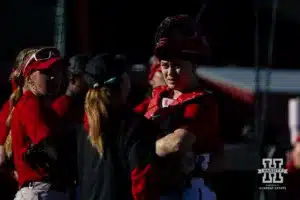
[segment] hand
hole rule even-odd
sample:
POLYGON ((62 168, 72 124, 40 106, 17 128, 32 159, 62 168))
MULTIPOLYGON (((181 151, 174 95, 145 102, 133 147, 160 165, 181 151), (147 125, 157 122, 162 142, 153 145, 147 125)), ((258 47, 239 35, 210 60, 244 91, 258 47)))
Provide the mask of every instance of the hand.
POLYGON ((169 134, 162 138, 156 141, 156 152, 158 156, 163 157, 171 153, 173 153, 181 151, 185 152, 192 149, 192 146, 195 141, 195 136, 191 133, 184 129, 178 129, 173 132, 174 133, 169 134))
POLYGON ((0 145, 0 165, 1 167, 6 160, 6 153, 5 149, 3 145, 0 145))
POLYGON ((300 142, 296 142, 298 143, 295 143, 294 148, 292 153, 292 157, 295 164, 295 167, 299 169, 300 169, 300 142))

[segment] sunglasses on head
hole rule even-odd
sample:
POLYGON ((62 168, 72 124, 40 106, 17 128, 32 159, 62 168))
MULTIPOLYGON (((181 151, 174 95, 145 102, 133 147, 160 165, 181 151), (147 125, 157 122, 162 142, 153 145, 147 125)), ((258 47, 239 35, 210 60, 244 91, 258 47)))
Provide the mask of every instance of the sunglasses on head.
POLYGON ((36 62, 39 61, 47 60, 51 58, 55 58, 60 57, 60 53, 59 50, 54 47, 47 47, 39 49, 30 56, 27 60, 26 64, 24 66, 23 71, 24 73, 26 69, 29 64, 34 61, 36 62))

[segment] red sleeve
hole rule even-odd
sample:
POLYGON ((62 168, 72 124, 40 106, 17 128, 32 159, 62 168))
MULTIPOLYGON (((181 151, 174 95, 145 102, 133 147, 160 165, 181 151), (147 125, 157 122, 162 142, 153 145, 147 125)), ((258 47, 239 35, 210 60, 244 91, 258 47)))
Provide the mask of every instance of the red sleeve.
POLYGON ((38 143, 49 135, 50 131, 50 125, 46 125, 46 119, 41 109, 42 108, 39 101, 35 98, 31 98, 26 101, 26 106, 23 106, 22 111, 22 124, 23 124, 27 134, 30 138, 33 144, 37 144, 38 143))
POLYGON ((158 158, 155 152, 155 143, 158 133, 159 129, 153 125, 152 121, 147 120, 143 118, 143 122, 135 129, 133 129, 127 139, 128 149, 129 147, 128 160, 131 172, 131 183, 133 199, 136 200, 159 200, 158 184, 157 183, 158 178, 157 169, 155 170, 155 164, 158 158))
POLYGON ((60 117, 64 116, 68 111, 68 110, 70 107, 71 101, 71 97, 67 96, 68 95, 64 95, 54 100, 51 106, 52 106, 52 108, 58 115, 60 117))
POLYGON ((149 103, 151 99, 152 98, 148 98, 146 99, 140 104, 135 107, 134 110, 136 113, 140 113, 143 114, 147 111, 149 103))
POLYGON ((132 188, 133 199, 136 200, 159 200, 159 193, 157 190, 157 186, 155 177, 157 177, 154 172, 153 167, 150 163, 146 167, 142 168, 137 168, 133 169, 131 174, 132 188))
POLYGON ((6 121, 8 116, 10 112, 10 102, 8 101, 6 101, 2 107, 1 111, 0 112, 0 145, 3 145, 4 144, 9 133, 8 129, 6 125, 6 121))
POLYGON ((195 149, 198 152, 203 152, 208 153, 217 152, 221 150, 222 146, 221 138, 219 132, 219 126, 218 107, 215 101, 211 97, 210 99, 206 99, 204 103, 199 105, 200 104, 191 104, 186 106, 184 115, 186 124, 185 125, 188 130, 195 134, 196 138, 195 149))
POLYGON ((162 85, 164 86, 158 86, 152 89, 152 97, 154 97, 161 94, 161 93, 165 91, 170 90, 168 87, 169 86, 162 85))

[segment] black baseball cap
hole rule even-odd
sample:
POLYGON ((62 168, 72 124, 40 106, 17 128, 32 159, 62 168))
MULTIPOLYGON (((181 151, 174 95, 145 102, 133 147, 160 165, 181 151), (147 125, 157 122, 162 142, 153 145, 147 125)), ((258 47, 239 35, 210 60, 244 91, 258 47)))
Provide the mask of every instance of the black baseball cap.
POLYGON ((69 63, 68 72, 74 75, 84 74, 85 72, 86 65, 88 62, 90 58, 90 56, 86 55, 75 55, 69 59, 69 63))
POLYGON ((191 17, 187 15, 179 14, 181 15, 170 16, 164 19, 159 26, 156 32, 155 39, 155 43, 158 43, 161 38, 170 38, 174 37, 179 34, 181 37, 186 38, 195 37, 195 35, 201 35, 201 29, 200 24, 199 24, 191 17))
POLYGON ((86 82, 87 83, 89 88, 93 88, 100 87, 104 85, 113 83, 117 80, 118 80, 121 75, 127 70, 129 65, 125 56, 121 54, 118 54, 108 53, 106 54, 99 54, 95 56, 90 59, 86 66, 84 77, 86 82))

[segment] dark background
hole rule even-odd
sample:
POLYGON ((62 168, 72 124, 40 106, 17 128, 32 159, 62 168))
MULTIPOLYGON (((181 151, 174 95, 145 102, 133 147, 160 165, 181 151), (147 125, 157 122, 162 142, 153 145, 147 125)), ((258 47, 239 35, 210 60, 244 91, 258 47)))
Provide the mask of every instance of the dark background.
MULTIPOLYGON (((204 1, 187 0, 183 1, 160 0, 142 1, 125 0, 121 1, 113 0, 108 1, 90 0, 66 0, 66 16, 67 22, 66 31, 66 55, 70 56, 76 53, 93 53, 111 51, 119 51, 127 54, 134 63, 147 61, 152 52, 154 34, 159 23, 167 16, 181 13, 196 16, 204 1)), ((254 40, 253 36, 255 26, 253 1, 246 0, 242 1, 234 0, 211 0, 206 2, 206 8, 200 20, 206 32, 213 51, 212 65, 225 65, 229 64, 251 66, 254 62, 254 40)), ((1 38, 0 59, 0 79, 1 89, 7 91, 8 85, 7 79, 13 61, 18 51, 27 47, 39 45, 54 45, 54 31, 55 11, 56 1, 52 0, 41 1, 37 0, 11 0, 3 2, 0 8, 1 38)), ((300 63, 299 49, 300 45, 299 37, 300 33, 299 19, 289 12, 296 9, 293 0, 289 0, 289 4, 279 4, 279 10, 277 15, 276 32, 274 51, 274 67, 287 68, 298 68, 300 63)), ((271 1, 262 1, 259 11, 260 47, 260 65, 266 65, 267 49, 271 19, 271 1)))

